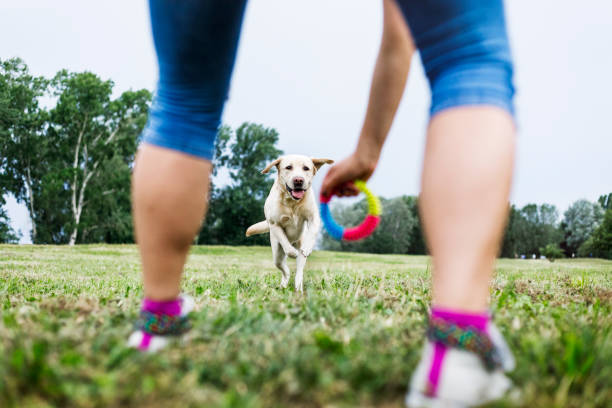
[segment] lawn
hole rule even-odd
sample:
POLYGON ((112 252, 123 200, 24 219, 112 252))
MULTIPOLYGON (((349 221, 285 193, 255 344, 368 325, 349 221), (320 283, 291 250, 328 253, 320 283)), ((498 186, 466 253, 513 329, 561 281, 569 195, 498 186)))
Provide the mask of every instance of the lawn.
MULTIPOLYGON (((195 247, 189 259, 183 289, 195 298, 198 305, 186 343, 157 355, 142 354, 124 347, 142 298, 137 251, 134 246, 0 246, 0 407, 60 406, 65 407, 139 406, 156 407, 225 406, 257 407, 364 406, 401 407, 409 376, 418 360, 425 326, 424 315, 430 299, 429 258, 421 256, 400 256, 315 252, 306 266, 304 296, 279 288, 280 275, 273 265, 269 247, 195 247)), ((511 375, 521 396, 493 406, 556 407, 609 407, 612 402, 612 261, 575 259, 551 262, 538 260, 499 260, 491 291, 495 319, 517 357, 518 367, 511 375)))

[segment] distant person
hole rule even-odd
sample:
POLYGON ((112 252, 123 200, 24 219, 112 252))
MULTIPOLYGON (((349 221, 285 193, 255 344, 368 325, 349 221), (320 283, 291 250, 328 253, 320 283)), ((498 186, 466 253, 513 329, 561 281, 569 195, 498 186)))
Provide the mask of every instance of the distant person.
MULTIPOLYGON (((489 313, 489 284, 506 218, 515 147, 515 128, 513 118, 513 67, 507 38, 502 0, 404 1, 384 0, 384 29, 363 126, 355 151, 329 171, 321 189, 327 195, 336 190, 342 195, 356 194, 347 182, 372 176, 404 89, 415 45, 419 49, 432 92, 432 99, 419 204, 429 247, 433 257, 433 303, 422 358, 412 378, 406 404, 412 406, 476 405, 501 397, 511 384, 502 371, 512 369, 514 362, 489 313)), ((141 326, 131 337, 129 343, 144 350, 157 350, 167 344, 169 334, 179 335, 189 328, 186 313, 192 307, 188 299, 179 295, 179 282, 188 251, 205 214, 214 143, 228 91, 246 1, 149 0, 160 79, 136 161, 133 179, 133 198, 135 230, 143 262, 144 293, 141 326)), ((312 61, 321 65, 329 61, 312 61)))

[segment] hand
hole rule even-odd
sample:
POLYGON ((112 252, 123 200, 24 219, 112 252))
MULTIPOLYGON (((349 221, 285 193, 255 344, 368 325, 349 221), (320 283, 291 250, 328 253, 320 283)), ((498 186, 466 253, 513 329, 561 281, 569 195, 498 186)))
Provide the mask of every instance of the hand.
POLYGON ((360 157, 358 150, 350 156, 344 159, 337 164, 331 167, 323 181, 321 190, 324 195, 328 196, 334 193, 339 196, 354 196, 359 194, 359 190, 350 183, 356 180, 361 180, 366 181, 370 178, 376 167, 376 161, 370 158, 360 157))

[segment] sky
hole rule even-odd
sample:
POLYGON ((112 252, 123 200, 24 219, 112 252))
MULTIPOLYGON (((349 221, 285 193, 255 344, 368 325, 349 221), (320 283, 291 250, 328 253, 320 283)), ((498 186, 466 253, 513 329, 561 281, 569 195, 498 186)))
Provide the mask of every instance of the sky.
MULTIPOLYGON (((612 3, 605 0, 588 0, 578 3, 567 0, 507 0, 506 5, 510 40, 515 62, 515 75, 518 135, 517 161, 511 201, 519 206, 532 202, 556 204, 561 213, 575 200, 585 198, 594 201, 601 194, 612 192, 612 23, 612 3)), ((373 0, 311 0, 306 2, 269 0, 252 0, 248 5, 228 102, 225 110, 223 122, 235 127, 248 120, 278 129, 280 136, 279 147, 285 152, 340 159, 351 153, 363 121, 371 79, 382 30, 382 2, 373 0)), ((63 68, 77 72, 87 70, 114 81, 116 94, 129 89, 155 89, 157 68, 149 24, 147 2, 142 0, 108 0, 101 2, 74 0, 12 0, 0 4, 0 58, 21 57, 33 73, 50 77, 63 68)), ((406 90, 377 169, 368 186, 377 194, 386 197, 418 193, 430 97, 428 87, 417 55, 414 59, 406 90)), ((22 242, 29 242, 30 225, 26 208, 9 196, 6 207, 14 227, 23 233, 22 242)), ((324 171, 317 175, 316 189, 323 178, 324 171)))

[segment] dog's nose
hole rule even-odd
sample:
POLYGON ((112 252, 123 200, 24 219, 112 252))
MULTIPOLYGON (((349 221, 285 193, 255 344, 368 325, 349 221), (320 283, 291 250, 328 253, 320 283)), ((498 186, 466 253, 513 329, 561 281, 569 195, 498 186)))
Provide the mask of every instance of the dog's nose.
POLYGON ((300 177, 295 177, 293 180, 294 187, 302 187, 302 186, 304 182, 304 178, 300 177))

